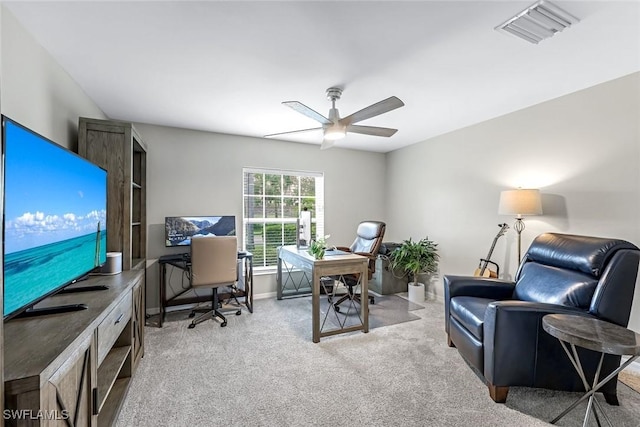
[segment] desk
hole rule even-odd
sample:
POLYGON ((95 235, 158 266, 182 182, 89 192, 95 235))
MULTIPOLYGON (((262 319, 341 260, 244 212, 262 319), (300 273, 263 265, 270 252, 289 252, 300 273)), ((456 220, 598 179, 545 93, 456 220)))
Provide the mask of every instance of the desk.
MULTIPOLYGON (((293 269, 299 269, 306 280, 311 289, 312 301, 312 337, 314 343, 318 343, 322 337, 360 330, 367 333, 369 328, 368 323, 368 258, 350 253, 338 255, 325 254, 323 259, 317 260, 307 252, 307 249, 299 249, 295 246, 284 246, 279 248, 278 255, 277 278, 277 299, 281 300, 287 296, 309 295, 309 290, 303 290, 298 281, 297 285, 292 279, 291 274, 293 269), (346 326, 344 322, 339 322, 339 327, 331 330, 323 330, 330 312, 332 312, 337 316, 347 316, 348 312, 339 314, 330 303, 323 319, 322 328, 320 322, 320 295, 321 277, 338 276, 355 273, 360 275, 361 298, 360 311, 360 325, 346 326), (286 288, 288 284, 294 284, 293 289, 288 293, 286 288), (283 280, 283 266, 286 270, 287 278, 283 280)), ((332 286, 332 292, 335 292, 336 286, 332 286)))
POLYGON ((581 402, 588 398, 589 399, 583 425, 587 426, 592 411, 597 421, 600 424, 595 408, 597 407, 609 425, 612 425, 599 403, 595 398, 595 393, 605 384, 627 366, 640 356, 640 335, 621 326, 594 318, 575 315, 550 314, 543 317, 542 322, 545 331, 559 340, 566 353, 583 382, 586 393, 552 421, 553 425, 581 402), (595 376, 593 385, 589 385, 584 374, 575 346, 578 346, 601 353, 599 364, 595 376), (627 361, 602 380, 599 379, 600 371, 605 354, 632 356, 627 361), (570 353, 567 343, 572 347, 570 353))
MULTIPOLYGON (((166 314, 166 307, 173 306, 198 303, 212 301, 209 295, 200 297, 196 296, 195 297, 176 299, 178 297, 191 290, 191 287, 170 298, 166 298, 166 269, 167 265, 173 266, 182 270, 189 271, 191 266, 189 257, 182 254, 162 255, 158 260, 160 270, 159 279, 159 296, 160 310, 158 323, 158 327, 162 327, 166 314)), ((253 254, 249 252, 238 252, 238 258, 242 263, 244 274, 244 289, 240 294, 236 294, 237 297, 244 297, 244 303, 250 313, 253 313, 253 254)), ((221 298, 227 297, 225 294, 219 293, 221 298)))

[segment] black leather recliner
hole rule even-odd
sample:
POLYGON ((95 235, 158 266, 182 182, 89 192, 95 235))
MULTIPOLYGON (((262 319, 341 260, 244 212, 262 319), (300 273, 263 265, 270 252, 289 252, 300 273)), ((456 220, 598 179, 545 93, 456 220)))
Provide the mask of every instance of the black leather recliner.
MULTIPOLYGON (((477 277, 444 276, 445 307, 445 328, 450 346, 455 346, 468 363, 485 379, 492 400, 504 403, 510 386, 522 386, 571 391, 584 391, 583 384, 557 339, 545 332, 541 322, 544 315, 554 313, 575 314, 594 317, 626 327, 629 319, 640 258, 640 251, 635 245, 623 240, 551 233, 536 237, 523 258, 515 277, 515 282, 477 277)), ((580 358, 587 378, 592 384, 600 354, 579 347, 580 358)), ((617 405, 617 376, 601 389, 608 403, 617 405)), ((620 364, 620 356, 606 355, 600 378, 604 378, 620 364)))

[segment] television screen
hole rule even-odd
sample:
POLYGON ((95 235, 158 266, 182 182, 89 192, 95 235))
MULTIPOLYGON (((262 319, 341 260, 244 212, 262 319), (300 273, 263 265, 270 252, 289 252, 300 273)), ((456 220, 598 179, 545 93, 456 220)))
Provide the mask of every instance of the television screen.
POLYGON ((165 217, 165 241, 167 247, 178 246, 186 246, 190 245, 190 238, 195 235, 204 235, 231 236, 235 235, 235 216, 185 216, 181 217, 165 217))
POLYGON ((2 121, 4 152, 4 317, 8 318, 19 313, 106 262, 106 230, 107 172, 83 158, 3 116, 2 121))

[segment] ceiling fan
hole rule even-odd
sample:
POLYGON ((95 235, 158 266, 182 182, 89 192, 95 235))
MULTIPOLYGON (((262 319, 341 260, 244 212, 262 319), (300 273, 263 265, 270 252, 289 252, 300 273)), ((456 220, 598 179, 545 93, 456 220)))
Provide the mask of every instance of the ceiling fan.
POLYGON ((370 126, 363 126, 354 124, 404 106, 404 103, 398 98, 394 96, 388 98, 364 108, 344 118, 340 118, 338 110, 335 106, 336 101, 339 100, 342 94, 342 89, 336 87, 332 87, 326 90, 327 98, 332 102, 332 107, 329 112, 328 118, 303 104, 297 101, 288 101, 281 103, 304 115, 321 123, 322 127, 313 128, 265 135, 268 138, 304 132, 319 130, 323 130, 323 141, 321 145, 321 149, 326 149, 332 147, 337 139, 344 138, 347 132, 376 136, 389 137, 396 133, 398 129, 370 126))

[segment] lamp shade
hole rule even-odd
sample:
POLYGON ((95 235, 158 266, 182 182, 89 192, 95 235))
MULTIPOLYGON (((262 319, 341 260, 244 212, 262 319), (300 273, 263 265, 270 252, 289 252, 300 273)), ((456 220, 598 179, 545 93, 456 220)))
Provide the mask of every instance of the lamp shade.
POLYGON ((498 213, 502 215, 515 215, 518 217, 525 215, 538 215, 542 214, 541 196, 538 189, 517 189, 515 190, 506 190, 501 192, 500 197, 498 213))

